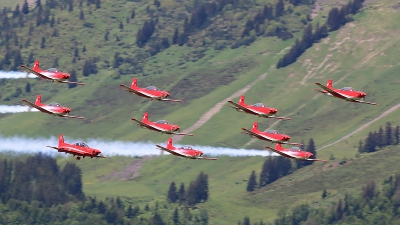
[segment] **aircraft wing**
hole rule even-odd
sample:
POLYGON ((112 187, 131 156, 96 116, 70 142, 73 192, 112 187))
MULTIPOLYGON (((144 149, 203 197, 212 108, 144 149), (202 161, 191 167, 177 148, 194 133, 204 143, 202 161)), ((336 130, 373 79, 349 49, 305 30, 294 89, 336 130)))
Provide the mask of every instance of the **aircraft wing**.
POLYGON ((159 145, 155 145, 160 149, 166 151, 174 155, 176 155, 187 158, 192 158, 192 156, 185 154, 183 154, 179 152, 170 150, 166 148, 159 145))
POLYGON ((151 130, 152 129, 156 129, 161 132, 164 132, 161 130, 157 129, 157 127, 154 127, 140 121, 134 118, 130 119, 132 120, 138 124, 138 125, 143 126, 151 130))
POLYGON ((46 76, 33 70, 29 68, 24 65, 21 66, 21 67, 28 72, 33 74, 37 76, 42 79, 50 80, 54 80, 55 79, 46 76))
POLYGON ((291 120, 291 118, 281 117, 274 116, 270 116, 264 115, 266 116, 260 115, 262 117, 271 118, 276 119, 287 120, 291 120))
POLYGON ((316 159, 312 159, 308 158, 310 159, 300 159, 298 160, 311 161, 316 161, 327 162, 327 160, 316 159))
POLYGON ((196 159, 210 160, 217 160, 217 158, 205 157, 199 157, 196 159))
POLYGON ((50 111, 36 105, 24 99, 23 101, 30 106, 37 109, 42 112, 54 115, 56 115, 56 114, 50 111))
POLYGON ((120 87, 122 87, 129 92, 132 92, 140 96, 141 95, 143 95, 149 98, 153 98, 156 96, 149 95, 149 94, 137 91, 123 84, 121 84, 120 87))
POLYGON ((350 100, 357 103, 361 103, 373 105, 380 105, 377 103, 370 102, 359 100, 353 99, 355 100, 350 100))
POLYGON ((245 112, 253 114, 258 112, 255 112, 246 108, 247 107, 244 107, 230 100, 228 102, 233 105, 238 109, 240 109, 244 111, 245 112))
POLYGON ((103 158, 108 158, 106 156, 96 155, 98 156, 94 156, 94 157, 103 158))
POLYGON ((74 84, 81 85, 85 85, 85 83, 79 82, 64 81, 63 81, 57 81, 60 83, 65 83, 74 84))
POLYGON ((70 118, 83 119, 87 119, 84 117, 75 116, 63 115, 59 115, 62 117, 70 118))
POLYGON ((179 135, 192 136, 194 136, 194 134, 180 133, 176 133, 173 132, 169 134, 179 135))
POLYGON ((169 99, 163 98, 165 99, 157 99, 160 101, 164 101, 177 102, 185 102, 182 100, 169 99))
POLYGON ((348 99, 348 97, 337 92, 325 86, 318 82, 315 84, 317 85, 323 89, 331 94, 332 94, 332 96, 343 99, 348 99))
POLYGON ((262 136, 251 131, 246 129, 247 128, 242 128, 242 129, 246 134, 254 136, 260 139, 261 139, 272 142, 276 142, 277 141, 264 136, 262 136))
POLYGON ((51 148, 58 150, 59 150, 59 148, 51 146, 45 146, 51 148))
POLYGON ((296 158, 292 156, 284 153, 268 146, 266 146, 266 148, 280 155, 288 158, 293 158, 291 159, 296 158))

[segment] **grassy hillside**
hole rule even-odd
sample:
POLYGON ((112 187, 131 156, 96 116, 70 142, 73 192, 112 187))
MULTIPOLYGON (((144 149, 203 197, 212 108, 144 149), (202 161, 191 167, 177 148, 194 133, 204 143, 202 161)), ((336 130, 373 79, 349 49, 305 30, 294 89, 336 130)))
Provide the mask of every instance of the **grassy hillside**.
MULTIPOLYGON (((318 147, 334 142, 398 104, 396 85, 400 82, 396 73, 400 67, 397 50, 399 27, 395 22, 399 16, 393 0, 384 0, 377 3, 366 1, 361 13, 355 16, 353 21, 309 49, 293 65, 277 70, 274 65, 293 43, 293 39, 283 41, 276 37, 258 37, 251 45, 219 50, 214 48, 175 45, 143 61, 143 73, 122 75, 118 70, 106 65, 106 58, 111 65, 115 50, 123 52, 124 44, 118 45, 118 41, 100 44, 95 41, 104 38, 107 21, 100 22, 92 18, 98 30, 89 32, 86 28, 78 29, 70 28, 70 24, 80 24, 77 18, 68 17, 69 22, 60 23, 60 37, 67 36, 69 41, 57 53, 47 54, 45 50, 36 52, 46 68, 51 66, 55 56, 68 52, 67 56, 59 57, 60 69, 72 69, 74 35, 79 33, 79 40, 89 49, 81 55, 92 54, 101 58, 98 63, 99 73, 85 77, 79 76, 79 80, 86 82, 86 86, 69 89, 61 84, 45 84, 32 79, 32 93, 21 93, 18 97, 8 96, 16 86, 23 88, 28 80, 7 80, 3 86, 1 104, 19 104, 22 98, 34 99, 36 94, 41 93, 45 102, 56 101, 71 107, 74 115, 88 116, 88 121, 77 121, 57 118, 37 113, 26 113, 3 115, 0 120, 0 131, 2 135, 24 134, 37 137, 60 133, 77 138, 95 137, 128 140, 142 140, 165 141, 166 137, 139 128, 129 123, 131 117, 139 117, 148 110, 152 120, 164 118, 185 128, 192 126, 201 116, 216 104, 267 72, 266 78, 258 83, 246 93, 246 103, 263 102, 278 109, 281 116, 289 116, 293 120, 278 122, 246 115, 224 107, 200 128, 194 131, 195 137, 184 137, 180 143, 256 148, 263 148, 266 143, 259 141, 250 142, 250 137, 238 133, 241 127, 250 127, 253 121, 260 121, 260 128, 266 129, 271 126, 291 136, 293 141, 306 141, 312 137, 318 147), (171 91, 172 97, 186 99, 185 103, 148 102, 117 89, 120 83, 129 84, 135 76, 139 77, 139 85, 144 86, 153 84, 171 91), (366 92, 368 101, 378 102, 381 106, 374 106, 350 103, 324 96, 314 91, 315 82, 325 83, 329 78, 333 79, 335 87, 349 86, 366 92)), ((364 140, 369 131, 375 130, 388 121, 398 126, 398 111, 394 111, 348 139, 319 151, 317 157, 328 159, 332 153, 336 160, 307 167, 251 194, 245 192, 247 180, 253 169, 259 174, 264 157, 233 158, 220 156, 218 162, 201 162, 164 156, 146 160, 137 158, 113 157, 102 161, 92 160, 81 161, 85 192, 100 197, 121 195, 133 202, 164 201, 170 181, 189 183, 201 170, 209 175, 211 199, 198 207, 206 207, 214 224, 232 224, 247 215, 256 220, 272 221, 280 210, 306 201, 322 207, 329 204, 329 198, 343 197, 344 192, 358 191, 366 181, 384 179, 398 170, 396 166, 398 147, 389 148, 376 153, 356 157, 358 142, 364 140), (319 201, 323 188, 327 188, 331 194, 327 201, 319 201), (348 158, 345 164, 339 164, 344 158, 348 158)), ((135 32, 140 26, 134 22, 124 27, 124 33, 118 33, 118 24, 108 21, 111 30, 133 46, 135 32)), ((98 15, 93 9, 91 16, 106 15, 106 7, 112 8, 114 15, 128 15, 130 7, 104 2, 98 15)), ((329 8, 336 5, 338 1, 316 2, 323 8, 313 22, 324 21, 329 8)), ((147 19, 146 2, 125 2, 137 10, 139 18, 147 19)), ((124 51, 139 53, 141 49, 133 47, 124 51)), ((74 159, 59 158, 61 164, 74 159)), ((62 11, 59 18, 67 17, 67 11, 62 11)), ((83 60, 83 56, 77 68, 79 74, 83 60)), ((79 10, 74 10, 73 15, 79 18, 79 10)), ((36 34, 47 29, 38 27, 36 34)), ((174 5, 172 1, 167 4, 170 10, 174 5)), ((39 46, 41 42, 37 41, 31 48, 39 46)), ((238 19, 243 26, 246 19, 238 19)), ((55 37, 49 43, 57 44, 55 37)), ((25 56, 32 49, 25 49, 25 56)), ((21 29, 22 34, 28 30, 21 29)))

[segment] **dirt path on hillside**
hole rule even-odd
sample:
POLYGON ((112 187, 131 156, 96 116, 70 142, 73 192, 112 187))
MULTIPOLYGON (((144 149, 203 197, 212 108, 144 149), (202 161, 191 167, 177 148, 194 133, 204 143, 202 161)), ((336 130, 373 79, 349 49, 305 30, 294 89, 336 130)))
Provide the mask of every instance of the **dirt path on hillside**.
POLYGON ((396 105, 384 112, 379 116, 369 122, 366 123, 361 126, 357 129, 350 133, 344 136, 338 140, 334 142, 324 146, 318 149, 317 150, 317 151, 322 149, 333 145, 350 137, 354 134, 361 131, 367 127, 371 124, 382 118, 386 116, 390 113, 400 108, 400 104, 398 104, 396 105))
MULTIPOLYGON (((227 101, 237 97, 239 97, 245 93, 251 88, 258 82, 265 78, 267 75, 267 73, 263 73, 265 74, 260 75, 257 79, 252 82, 236 92, 227 98, 218 103, 209 110, 204 114, 201 116, 199 120, 195 122, 192 126, 182 131, 182 133, 190 133, 199 128, 203 125, 209 120, 217 113, 221 110, 221 109, 227 102, 227 101)), ((180 141, 183 137, 184 136, 174 136, 172 141, 176 142, 180 141)))

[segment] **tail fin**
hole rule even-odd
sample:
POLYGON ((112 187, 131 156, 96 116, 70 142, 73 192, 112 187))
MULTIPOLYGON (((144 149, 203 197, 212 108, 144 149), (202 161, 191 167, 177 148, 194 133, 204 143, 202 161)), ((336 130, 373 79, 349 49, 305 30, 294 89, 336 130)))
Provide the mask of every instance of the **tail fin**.
POLYGON ((131 86, 132 89, 137 87, 137 78, 133 78, 131 86))
POLYGON ((142 122, 146 123, 144 122, 148 122, 148 112, 145 112, 143 116, 142 121, 142 122))
POLYGON ((172 149, 173 145, 172 142, 172 138, 169 138, 168 141, 166 148, 168 149, 172 149))
POLYGON ((245 96, 242 95, 239 100, 238 104, 240 105, 244 105, 245 96))
POLYGON ((38 94, 35 102, 35 105, 40 106, 42 105, 41 100, 41 96, 39 93, 39 96, 38 94))
POLYGON ((252 132, 258 131, 258 122, 254 122, 252 128, 252 132))
POLYGON ((64 143, 64 139, 62 134, 59 134, 59 140, 58 145, 60 148, 60 145, 64 143))
POLYGON ((283 149, 280 143, 277 143, 275 149, 276 150, 284 150, 284 147, 283 149))
POLYGON ((332 79, 329 79, 326 86, 329 88, 332 88, 332 79))
POLYGON ((39 60, 36 60, 32 69, 35 71, 39 70, 39 60))

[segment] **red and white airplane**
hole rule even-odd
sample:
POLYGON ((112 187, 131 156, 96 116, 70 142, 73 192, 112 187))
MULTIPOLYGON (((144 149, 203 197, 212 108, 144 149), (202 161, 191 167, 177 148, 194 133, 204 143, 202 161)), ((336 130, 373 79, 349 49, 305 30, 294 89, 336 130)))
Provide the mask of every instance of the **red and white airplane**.
POLYGON ((203 157, 202 158, 203 153, 202 151, 193 149, 191 146, 183 146, 178 148, 173 146, 172 142, 172 138, 169 138, 166 147, 163 147, 159 145, 155 145, 161 150, 163 150, 168 152, 176 156, 192 159, 196 159, 213 160, 217 160, 217 158, 203 157))
POLYGON ((245 96, 241 96, 238 103, 234 103, 234 102, 230 100, 228 102, 233 105, 226 105, 237 110, 243 112, 261 117, 268 118, 272 118, 284 120, 289 120, 292 118, 280 117, 274 116, 278 111, 277 109, 273 108, 266 107, 263 103, 258 103, 251 105, 244 104, 245 96))
POLYGON ((336 89, 332 87, 332 79, 329 79, 326 86, 325 86, 318 82, 315 84, 317 85, 323 89, 324 90, 314 89, 315 90, 324 94, 328 96, 339 98, 350 102, 363 103, 373 105, 380 105, 377 103, 363 101, 366 96, 366 93, 359 91, 357 91, 350 87, 344 87, 340 89, 336 89))
POLYGON ((326 160, 316 159, 310 158, 314 156, 313 155, 311 152, 308 152, 303 150, 299 147, 292 147, 289 149, 283 149, 280 143, 277 143, 275 149, 268 146, 266 146, 266 149, 268 149, 282 156, 293 159, 305 161, 319 161, 326 162, 326 160))
POLYGON ((290 136, 285 134, 280 134, 278 131, 274 130, 268 130, 265 132, 259 131, 258 128, 258 122, 254 122, 251 131, 245 128, 242 128, 242 132, 240 133, 244 133, 256 138, 274 143, 286 144, 295 145, 304 145, 300 143, 294 143, 288 142, 290 138, 290 136))
POLYGON ((68 153, 73 155, 74 157, 77 156, 76 159, 80 161, 80 157, 84 157, 82 158, 88 157, 92 158, 95 157, 102 158, 106 158, 105 156, 101 156, 101 151, 90 147, 86 144, 83 142, 78 142, 74 144, 69 144, 64 142, 64 139, 62 134, 60 134, 59 137, 58 147, 46 146, 47 147, 52 148, 58 150, 58 152, 65 152, 66 155, 68 153))
POLYGON ((154 86, 149 86, 145 88, 141 88, 137 86, 137 78, 134 78, 132 82, 131 87, 129 87, 124 84, 120 84, 120 89, 123 88, 130 93, 132 93, 142 97, 148 98, 151 100, 164 101, 179 102, 183 102, 183 100, 178 100, 170 99, 166 98, 170 96, 170 95, 167 91, 163 91, 154 86))
POLYGON ((35 108, 44 113, 50 114, 56 116, 70 118, 82 119, 86 119, 85 117, 71 116, 69 114, 71 111, 71 109, 63 106, 55 102, 51 103, 46 105, 41 103, 41 95, 37 95, 37 97, 35 103, 32 103, 24 99, 22 100, 30 107, 35 108))
POLYGON ((140 126, 140 127, 149 129, 155 131, 167 134, 182 135, 190 136, 194 136, 193 134, 179 133, 175 133, 180 130, 180 127, 179 126, 174 124, 170 124, 165 120, 159 120, 156 122, 152 122, 148 120, 148 112, 145 112, 143 116, 142 121, 140 121, 134 118, 131 119, 140 126))
POLYGON ((84 83, 78 82, 71 82, 67 80, 70 78, 70 74, 61 72, 57 69, 55 68, 51 68, 47 70, 41 70, 39 67, 39 60, 36 60, 32 69, 29 68, 24 65, 20 66, 28 72, 27 76, 31 73, 35 75, 44 80, 49 80, 53 82, 64 83, 68 83, 80 85, 84 85, 84 83))

